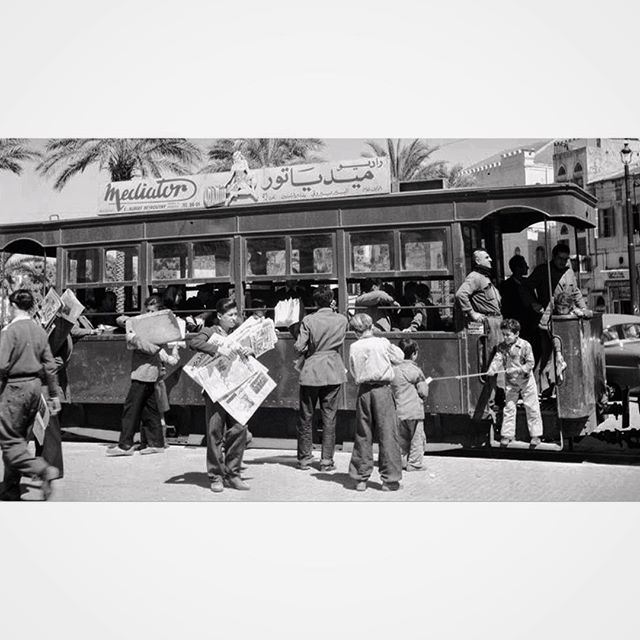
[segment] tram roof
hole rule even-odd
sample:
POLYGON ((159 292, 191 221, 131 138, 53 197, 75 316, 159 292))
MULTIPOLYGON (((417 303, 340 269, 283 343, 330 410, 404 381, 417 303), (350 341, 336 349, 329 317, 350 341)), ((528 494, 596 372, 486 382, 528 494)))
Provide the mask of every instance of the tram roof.
MULTIPOLYGON (((393 216, 370 223, 375 225, 403 223, 403 213, 421 206, 419 221, 430 223, 479 222, 490 219, 497 220, 501 231, 505 233, 519 232, 535 223, 547 220, 561 221, 580 230, 595 227, 597 199, 573 183, 554 184, 507 187, 478 187, 458 189, 411 190, 387 194, 368 196, 240 205, 226 208, 178 210, 104 215, 0 225, 0 250, 28 253, 23 249, 32 247, 33 237, 47 238, 46 246, 59 245, 57 230, 65 230, 68 234, 73 228, 104 227, 133 223, 210 218, 243 218, 277 213, 288 214, 336 211, 351 212, 359 209, 368 211, 390 208, 393 216)), ((353 216, 343 216, 342 227, 349 228, 353 216)))

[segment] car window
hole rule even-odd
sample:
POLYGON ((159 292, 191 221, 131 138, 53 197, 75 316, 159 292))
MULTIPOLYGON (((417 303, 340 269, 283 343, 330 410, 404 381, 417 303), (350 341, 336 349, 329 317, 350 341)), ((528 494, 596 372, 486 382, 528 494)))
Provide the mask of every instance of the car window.
POLYGON ((618 335, 616 329, 615 330, 614 326, 603 331, 602 338, 603 342, 613 341, 618 339, 618 335))

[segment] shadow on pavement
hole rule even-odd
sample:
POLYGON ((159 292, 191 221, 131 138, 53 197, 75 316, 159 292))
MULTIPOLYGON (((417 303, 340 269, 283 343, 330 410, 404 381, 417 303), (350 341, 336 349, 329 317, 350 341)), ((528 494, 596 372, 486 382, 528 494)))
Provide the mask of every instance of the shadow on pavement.
POLYGON ((319 480, 327 482, 332 482, 340 485, 347 489, 354 489, 355 485, 355 481, 350 477, 348 473, 342 473, 312 472, 311 476, 319 480))
POLYGON ((173 477, 166 480, 164 484, 186 484, 198 486, 209 489, 211 483, 206 472, 187 472, 173 477))
POLYGON ((245 459, 242 463, 248 466, 268 464, 279 464, 285 466, 292 467, 296 467, 297 463, 297 456, 286 456, 281 455, 277 456, 272 456, 260 458, 256 458, 251 460, 245 459))

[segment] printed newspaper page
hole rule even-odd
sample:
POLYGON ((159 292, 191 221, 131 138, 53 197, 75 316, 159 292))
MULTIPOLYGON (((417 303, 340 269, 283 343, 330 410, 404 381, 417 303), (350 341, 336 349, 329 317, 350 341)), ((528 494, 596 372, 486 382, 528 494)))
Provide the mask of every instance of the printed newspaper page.
POLYGON ((238 356, 231 358, 220 354, 213 356, 206 354, 197 354, 205 357, 197 359, 193 358, 184 368, 185 372, 197 382, 206 392, 213 402, 218 402, 221 398, 234 390, 250 378, 257 372, 263 372, 264 368, 254 357, 244 358, 238 356))
POLYGON ((223 398, 219 402, 221 406, 241 424, 246 424, 253 414, 276 386, 275 381, 264 371, 260 371, 247 380, 234 391, 223 398))
POLYGON ((78 320, 85 308, 70 289, 66 289, 63 293, 60 299, 63 306, 62 307, 59 313, 60 316, 69 322, 73 324, 78 320))
POLYGON ((255 357, 259 357, 266 352, 274 348, 277 341, 277 336, 274 323, 271 319, 263 318, 258 318, 252 315, 228 337, 230 339, 244 346, 252 351, 255 357))

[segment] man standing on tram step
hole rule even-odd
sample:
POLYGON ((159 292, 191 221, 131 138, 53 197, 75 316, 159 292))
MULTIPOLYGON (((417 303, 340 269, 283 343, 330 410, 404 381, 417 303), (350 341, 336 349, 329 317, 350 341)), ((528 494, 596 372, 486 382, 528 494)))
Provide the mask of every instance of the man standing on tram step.
POLYGON ((308 470, 313 459, 312 450, 312 425, 315 406, 319 403, 322 420, 322 448, 320 464, 320 471, 331 471, 335 470, 334 455, 336 432, 336 423, 339 395, 342 386, 346 379, 346 372, 340 352, 347 331, 347 319, 342 315, 334 312, 335 303, 332 288, 323 285, 313 293, 313 301, 319 310, 303 318, 300 324, 299 334, 294 346, 295 350, 304 360, 300 372, 300 401, 297 444, 297 453, 298 465, 301 470, 308 470))
MULTIPOLYGON (((131 384, 123 408, 121 431, 118 444, 107 449, 106 456, 126 456, 133 455, 135 451, 133 439, 136 431, 140 428, 143 447, 140 452, 144 454, 164 453, 165 446, 157 403, 156 386, 163 364, 175 365, 179 360, 176 346, 170 355, 161 347, 151 343, 131 331, 126 335, 127 345, 133 348, 132 359, 131 384)), ((154 294, 145 301, 145 312, 150 313, 159 310, 161 303, 160 295, 154 294)))
MULTIPOLYGON (((236 490, 248 490, 249 486, 241 479, 240 475, 247 438, 248 426, 238 423, 218 402, 214 403, 204 391, 206 423, 205 432, 207 450, 206 459, 207 472, 210 482, 211 491, 218 493, 223 491, 225 485, 236 490)), ((215 333, 223 339, 236 328, 239 322, 236 302, 228 298, 221 298, 216 305, 216 324, 211 327, 204 327, 189 343, 190 348, 213 356, 218 355, 219 347, 216 343, 209 341, 215 333)), ((246 357, 251 354, 250 350, 237 343, 232 343, 229 348, 231 354, 246 357)))
POLYGON ((569 294, 573 303, 573 307, 581 311, 587 311, 587 307, 577 282, 575 274, 569 263, 570 249, 565 243, 559 243, 552 249, 552 258, 549 262, 537 265, 527 280, 529 287, 534 290, 544 310, 539 322, 540 334, 540 342, 539 347, 533 342, 536 364, 540 363, 540 371, 542 371, 547 363, 553 349, 552 340, 549 330, 549 322, 555 297, 562 292, 569 294), (550 275, 552 296, 549 291, 549 274, 550 275))
POLYGON ((51 482, 59 476, 58 470, 39 457, 31 455, 27 442, 28 432, 36 417, 42 392, 42 379, 46 380, 51 404, 51 413, 57 414, 60 410, 59 390, 56 375, 56 365, 49 346, 46 332, 34 321, 29 313, 35 303, 31 291, 20 289, 11 294, 9 298, 12 321, 1 331, 0 344, 0 444, 4 465, 3 500, 20 500, 20 480, 22 475, 35 476, 42 480, 42 490, 45 501, 50 498, 52 490, 51 482))
POLYGON ((394 375, 393 365, 398 365, 404 362, 404 353, 386 338, 374 335, 372 318, 366 314, 356 314, 351 320, 351 325, 359 339, 350 347, 349 360, 349 369, 358 387, 356 405, 356 428, 353 451, 349 467, 349 475, 358 482, 354 488, 358 491, 366 491, 367 483, 373 469, 373 445, 374 431, 377 431, 379 446, 378 464, 383 491, 394 491, 399 489, 402 475, 402 459, 398 433, 396 413, 391 385, 394 375))
POLYGON ((539 337, 538 325, 543 309, 529 285, 526 275, 529 269, 528 265, 524 256, 517 254, 511 257, 508 264, 512 273, 510 277, 501 283, 500 290, 502 298, 501 304, 504 317, 517 320, 521 326, 520 334, 521 338, 529 342, 535 352, 539 337))
POLYGON ((473 252, 474 267, 455 294, 456 299, 466 317, 475 322, 483 322, 488 333, 487 344, 487 351, 488 361, 492 357, 494 349, 502 340, 500 325, 502 318, 500 293, 491 281, 492 269, 492 259, 485 250, 477 250, 473 252))

